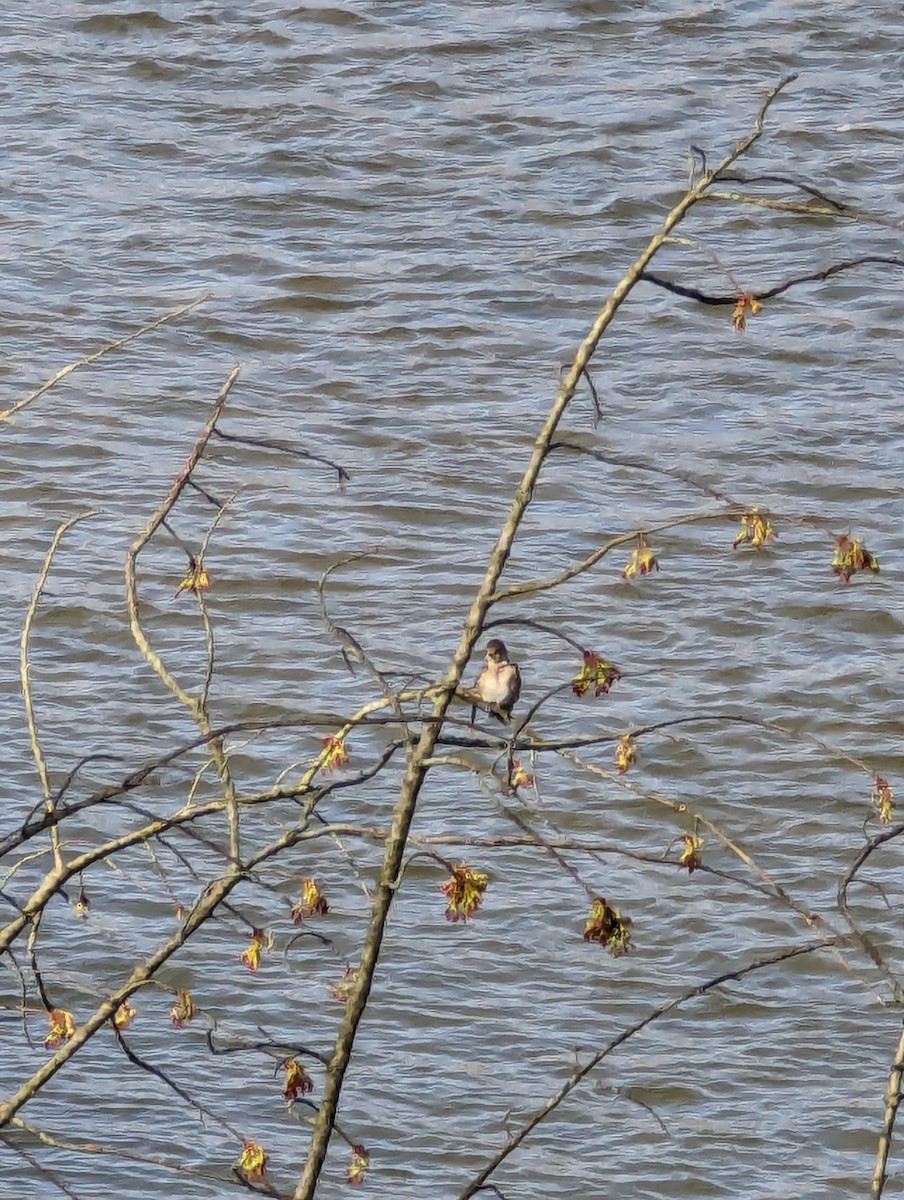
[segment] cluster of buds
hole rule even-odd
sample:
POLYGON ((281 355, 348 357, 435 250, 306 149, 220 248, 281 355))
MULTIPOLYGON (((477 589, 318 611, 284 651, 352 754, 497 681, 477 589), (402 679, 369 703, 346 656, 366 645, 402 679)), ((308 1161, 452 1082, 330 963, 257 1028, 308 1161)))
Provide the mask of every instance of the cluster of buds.
POLYGON ((196 1009, 190 992, 181 988, 177 993, 175 1002, 170 1009, 170 1018, 172 1025, 176 1028, 182 1028, 196 1016, 196 1009))
POLYGON ((244 1139, 242 1152, 236 1164, 238 1170, 244 1179, 249 1182, 260 1182, 266 1177, 267 1163, 268 1156, 261 1145, 250 1139, 244 1139))
POLYGON ((328 735, 320 739, 323 749, 320 755, 319 764, 320 772, 325 773, 348 766, 349 757, 344 737, 328 735))
POLYGON ((622 574, 623 579, 627 581, 639 576, 644 576, 661 569, 653 550, 650 546, 645 534, 641 533, 637 535, 637 543, 622 574))
POLYGON ((314 1085, 313 1081, 304 1068, 294 1057, 280 1063, 285 1072, 283 1091, 283 1096, 289 1106, 295 1102, 299 1095, 304 1095, 313 1091, 314 1085))
POLYGON ((851 538, 848 533, 834 536, 835 548, 831 565, 832 570, 842 584, 847 584, 852 576, 858 571, 867 570, 873 573, 878 573, 880 568, 877 559, 863 545, 858 539, 851 538))
POLYGON ((116 1028, 121 1030, 128 1027, 137 1014, 137 1009, 126 1000, 120 1004, 113 1016, 113 1022, 116 1028))
POLYGON ((746 293, 739 296, 732 313, 732 325, 734 330, 740 333, 746 330, 748 312, 752 316, 757 314, 761 311, 762 305, 752 293, 746 293))
POLYGON ((682 834, 683 849, 679 858, 679 864, 687 870, 689 875, 702 866, 702 859, 699 853, 704 841, 694 833, 682 834))
POLYGON ((871 802, 876 808, 879 821, 886 824, 891 822, 894 810, 894 797, 893 790, 887 779, 876 774, 873 781, 874 786, 870 798, 871 802))
POLYGON ((482 902, 488 883, 488 875, 459 863, 452 867, 452 875, 440 890, 448 898, 445 913, 446 920, 453 922, 465 922, 476 913, 482 902))
POLYGON ((351 1148, 352 1154, 346 1181, 350 1185, 361 1185, 365 1179, 365 1174, 369 1166, 369 1153, 362 1144, 354 1144, 351 1148))
POLYGON ((593 651, 584 651, 581 669, 571 682, 572 692, 581 699, 592 687, 595 698, 607 694, 613 684, 621 678, 621 672, 616 666, 593 651))
POLYGON ((629 929, 630 920, 622 917, 618 911, 603 898, 597 896, 592 899, 590 912, 584 926, 583 939, 588 942, 595 942, 606 947, 612 957, 620 957, 630 950, 631 937, 629 929))
POLYGON ((59 1008, 54 1008, 48 1011, 48 1031, 44 1041, 44 1048, 50 1050, 57 1049, 71 1039, 75 1031, 75 1020, 73 1014, 67 1010, 59 1008))
POLYGON ((300 924, 304 919, 313 917, 326 915, 329 911, 328 903, 320 891, 314 878, 310 877, 303 880, 301 887, 301 898, 290 908, 292 919, 295 924, 300 924))
POLYGON ((252 931, 252 940, 238 958, 251 972, 257 972, 260 965, 262 950, 273 948, 273 936, 262 929, 255 927, 252 931))
POLYGON ((623 734, 616 743, 614 758, 620 774, 625 774, 628 770, 637 760, 636 743, 634 737, 630 734, 623 734))
POLYGON ((210 590, 210 576, 200 560, 190 556, 187 574, 180 583, 175 595, 178 597, 184 590, 196 595, 210 590))
POLYGON ((351 992, 357 981, 358 975, 357 969, 347 966, 344 971, 343 975, 330 989, 331 996, 338 1002, 343 1004, 347 1004, 351 992))
POLYGON ((733 542, 733 549, 742 544, 747 544, 754 548, 758 548, 767 544, 775 538, 776 534, 771 520, 759 512, 758 508, 753 508, 742 515, 740 528, 733 542))

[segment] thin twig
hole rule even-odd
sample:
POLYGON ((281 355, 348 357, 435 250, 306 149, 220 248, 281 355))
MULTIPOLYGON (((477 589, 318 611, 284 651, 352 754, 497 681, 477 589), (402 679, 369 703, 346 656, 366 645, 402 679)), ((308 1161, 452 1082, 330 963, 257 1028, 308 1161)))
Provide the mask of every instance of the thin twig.
MULTIPOLYGON (((770 288, 760 291, 751 290, 745 294, 759 301, 765 301, 776 297, 793 287, 803 283, 823 281, 833 276, 864 265, 876 264, 904 267, 904 258, 890 256, 868 255, 860 258, 842 261, 800 276, 796 276, 770 288)), ((736 293, 727 295, 705 293, 699 289, 677 283, 649 272, 643 272, 643 280, 678 295, 693 299, 708 306, 735 306, 740 296, 736 293)))
POLYGON ((529 595, 554 588, 579 576, 594 566, 614 549, 635 541, 640 534, 649 538, 656 533, 690 524, 724 520, 727 515, 743 516, 743 510, 730 507, 725 510, 690 514, 654 524, 641 529, 636 529, 613 536, 579 562, 549 577, 525 581, 496 591, 488 598, 488 605, 517 597, 529 595))
POLYGON ((467 1200, 478 1192, 492 1173, 516 1150, 530 1133, 557 1108, 584 1079, 610 1054, 646 1027, 688 1001, 703 995, 727 982, 739 980, 751 973, 796 957, 833 946, 836 939, 830 938, 801 946, 764 958, 733 971, 728 971, 702 984, 687 989, 674 999, 659 1006, 620 1034, 592 1056, 584 1065, 574 1071, 557 1093, 549 1098, 542 1109, 511 1137, 489 1163, 459 1194, 458 1200, 467 1200))
POLYGON ((57 1173, 42 1165, 27 1151, 22 1147, 14 1143, 9 1137, 4 1135, 3 1140, 4 1144, 27 1163, 35 1173, 45 1179, 71 1200, 80 1200, 78 1195, 57 1173))
POLYGON ((864 931, 851 912, 848 902, 848 891, 862 866, 877 848, 904 834, 904 822, 886 830, 870 838, 857 856, 849 869, 839 882, 837 890, 837 905, 852 931, 866 953, 891 986, 895 1002, 904 1002, 904 989, 896 976, 889 967, 880 951, 873 941, 864 931))
POLYGON ((305 450, 301 450, 271 439, 227 434, 218 428, 214 431, 216 437, 224 441, 278 451, 300 459, 314 461, 330 467, 337 475, 337 485, 341 490, 350 477, 348 471, 339 464, 324 456, 305 450))
POLYGON ((230 391, 241 369, 237 365, 232 370, 220 390, 207 421, 189 454, 185 464, 172 483, 166 495, 127 552, 125 564, 125 580, 127 607, 132 635, 142 655, 175 697, 189 710, 208 746, 219 776, 227 802, 230 852, 235 862, 239 860, 240 838, 238 810, 235 800, 235 790, 222 740, 212 735, 205 708, 206 686, 194 698, 184 690, 151 646, 141 624, 136 577, 138 556, 164 522, 186 487, 212 436, 230 391))
POLYGON ((838 214, 845 214, 849 207, 843 202, 834 199, 823 191, 805 182, 790 176, 774 174, 746 175, 741 172, 725 172, 720 175, 716 182, 725 182, 740 183, 748 185, 759 183, 778 183, 794 187, 829 206, 838 214))
MULTIPOLYGON (((44 798, 45 812, 53 813, 54 799, 51 793, 46 763, 39 740, 29 679, 30 666, 29 659, 29 641, 32 627, 39 602, 43 593, 56 551, 63 537, 77 523, 96 514, 94 510, 89 510, 68 519, 57 528, 43 562, 42 567, 32 593, 31 600, 26 615, 20 641, 20 679, 31 747, 38 773, 44 798)), ((59 871, 62 867, 62 857, 58 829, 52 825, 50 833, 55 865, 59 871)))
POLYGON ((196 300, 171 310, 159 318, 122 338, 108 343, 97 350, 69 364, 57 372, 38 388, 4 411, 0 412, 0 422, 5 421, 49 390, 56 384, 78 368, 96 361, 110 352, 196 308, 210 298, 213 292, 207 292, 196 300))

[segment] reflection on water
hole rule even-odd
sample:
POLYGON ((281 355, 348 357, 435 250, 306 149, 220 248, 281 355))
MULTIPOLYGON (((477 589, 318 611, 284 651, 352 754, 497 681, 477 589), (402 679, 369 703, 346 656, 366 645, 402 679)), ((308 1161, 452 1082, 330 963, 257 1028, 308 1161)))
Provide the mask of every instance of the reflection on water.
MULTIPOLYGON (((36 42, 34 13, 7 16, 9 119, 2 219, 7 261, 1 408, 88 351, 213 288, 202 308, 75 372, 2 427, 6 834, 40 801, 17 680, 19 632, 54 526, 80 510, 97 509, 62 545, 32 634, 30 679, 54 787, 83 754, 112 754, 83 768, 73 799, 194 734, 194 725, 137 656, 121 590, 124 553, 170 485, 233 364, 242 364, 222 428, 322 455, 350 472, 343 491, 330 468, 259 444, 213 443, 202 482, 217 498, 238 491, 207 555, 218 660, 210 701, 215 722, 346 713, 380 692, 364 670, 351 675, 323 625, 315 581, 341 556, 367 552, 330 579, 330 612, 395 680, 420 682, 443 671, 558 377, 603 299, 685 184, 690 142, 717 156, 747 127, 767 85, 798 70, 744 171, 794 174, 870 211, 901 220, 897 7, 841 4, 429 5, 138 5, 110 0, 69 4, 36 42)), ((643 857, 568 855, 583 880, 632 919, 633 953, 617 960, 581 938, 588 897, 550 853, 523 847, 441 848, 491 874, 483 910, 470 924, 445 922, 439 865, 416 859, 401 887, 339 1120, 371 1152, 368 1195, 455 1195, 582 1059, 684 988, 819 935, 795 909, 750 888, 767 874, 803 908, 836 920, 834 889, 861 846, 872 780, 851 758, 893 782, 900 777, 897 564, 901 554, 900 271, 877 265, 788 291, 733 334, 729 313, 641 286, 607 335, 593 366, 604 417, 595 430, 586 392, 568 415, 562 439, 671 473, 638 470, 563 450, 552 455, 511 562, 511 581, 556 573, 618 532, 720 507, 706 488, 787 516, 768 548, 729 550, 737 521, 684 524, 651 537, 662 572, 624 585, 629 546, 562 588, 495 608, 493 614, 549 623, 619 664, 625 675, 608 696, 578 705, 566 688, 535 719, 543 735, 612 733, 692 714, 773 719, 818 741, 712 720, 644 738, 623 784, 547 755, 534 764, 540 794, 506 798, 452 765, 430 772, 414 833, 506 838, 518 832, 506 804, 548 838, 596 840, 643 857), (711 830, 699 825, 705 872, 652 862, 693 825, 651 793, 699 811, 757 864, 752 872, 711 830), (851 530, 879 558, 882 573, 835 585, 830 534, 851 530)), ((849 973, 831 954, 806 956, 710 992, 627 1042, 507 1162, 496 1181, 507 1196, 738 1195, 839 1197, 866 1190, 898 1017, 874 1002, 889 986, 855 947, 849 973)), ((298 848, 236 894, 233 908, 160 972, 167 988, 141 991, 129 1044, 212 1111, 205 1122, 155 1075, 129 1067, 106 1032, 92 1041, 20 1116, 54 1134, 175 1161, 184 1173, 19 1141, 83 1197, 224 1196, 242 1136, 267 1145, 275 1185, 290 1188, 307 1146, 303 1111, 286 1114, 273 1055, 238 1047, 244 1039, 329 1052, 340 1009, 329 990, 358 955, 379 848, 353 839, 298 848), (307 874, 329 895, 328 946, 297 933, 287 912, 307 874), (256 924, 277 937, 254 975, 237 960, 256 924), (204 1018, 174 1031, 169 1014, 177 989, 191 989, 204 1018), (229 1054, 211 1059, 200 1027, 214 1020, 229 1054)), ((219 870, 220 818, 151 859, 140 846, 83 877, 90 907, 81 921, 60 898, 49 906, 37 945, 53 1000, 81 1019, 177 926, 174 903, 192 904, 200 887, 178 855, 190 849, 203 880, 219 870)), ((657 271, 709 292, 764 289, 847 257, 900 254, 899 228, 703 204, 657 261, 657 271)), ((140 588, 147 631, 183 687, 195 689, 204 667, 205 640, 188 597, 173 598, 186 558, 173 537, 147 552, 140 588)), ((202 757, 158 771, 129 802, 85 810, 66 855, 184 802, 202 757)), ((325 727, 236 738, 234 769, 244 791, 268 787, 289 764, 311 763, 325 727)), ((894 967, 901 898, 894 841, 869 861, 851 906, 894 967)), ((524 625, 503 633, 525 676, 525 707, 578 670, 573 646, 524 625)), ((39 998, 24 1041, 16 972, 3 990, 7 1095, 47 1057, 39 998)), ((402 768, 396 758, 375 781, 324 801, 325 818, 385 826, 402 768)), ((38 1168, 9 1151, 0 1161, 0 1195, 55 1194, 38 1168)), ((297 818, 288 801, 247 817, 248 846, 265 844, 297 818)), ((212 510, 193 494, 173 517, 173 533, 197 549, 212 510)), ((350 738, 351 768, 370 762, 385 740, 381 729, 350 738)), ((47 863, 26 862, 2 888, 21 901, 47 863)), ((348 1154, 339 1140, 322 1194, 344 1179, 348 1154)), ((611 743, 581 754, 612 773, 611 743)), ((324 1069, 306 1058, 318 1097, 324 1069)))

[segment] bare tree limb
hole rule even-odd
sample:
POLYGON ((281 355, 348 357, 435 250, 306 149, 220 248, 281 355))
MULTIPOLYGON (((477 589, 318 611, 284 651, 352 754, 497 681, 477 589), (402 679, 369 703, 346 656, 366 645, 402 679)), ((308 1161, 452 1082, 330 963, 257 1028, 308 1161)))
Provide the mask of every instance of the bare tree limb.
POLYGON ((331 1060, 305 1166, 292 1200, 312 1200, 325 1160, 344 1079, 354 1045, 356 1033, 368 1001, 412 821, 440 727, 480 633, 559 424, 567 410, 603 334, 642 276, 646 267, 673 230, 711 186, 720 171, 724 171, 756 143, 764 131, 764 116, 777 95, 797 77, 791 74, 770 90, 760 106, 752 131, 735 145, 713 171, 707 172, 685 194, 610 295, 578 349, 571 367, 562 380, 558 393, 539 432, 510 509, 465 622, 460 641, 447 670, 431 714, 434 719, 426 725, 409 758, 393 819, 355 984, 349 996, 331 1060))

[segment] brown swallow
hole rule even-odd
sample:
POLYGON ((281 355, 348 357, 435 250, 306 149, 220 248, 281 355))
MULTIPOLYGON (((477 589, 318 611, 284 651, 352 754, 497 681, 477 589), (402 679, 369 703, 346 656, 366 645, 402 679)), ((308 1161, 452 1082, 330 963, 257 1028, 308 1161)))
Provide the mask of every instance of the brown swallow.
MULTIPOLYGON (((507 649, 502 640, 492 639, 487 644, 485 652, 485 662, 475 682, 475 688, 487 710, 500 720, 510 721, 512 709, 520 697, 521 687, 521 677, 519 667, 509 660, 507 649)), ((472 708, 471 721, 475 719, 477 705, 472 708)))

